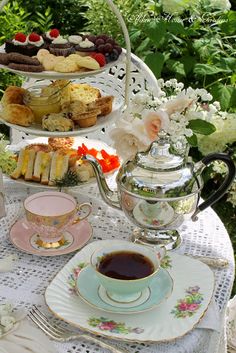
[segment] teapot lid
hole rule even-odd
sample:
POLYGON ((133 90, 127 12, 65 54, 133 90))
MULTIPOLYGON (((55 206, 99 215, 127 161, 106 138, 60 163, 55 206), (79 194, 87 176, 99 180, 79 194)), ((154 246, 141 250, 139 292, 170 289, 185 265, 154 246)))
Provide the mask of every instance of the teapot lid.
POLYGON ((127 161, 121 168, 117 177, 118 186, 123 190, 141 197, 154 199, 157 198, 174 198, 189 195, 196 192, 199 187, 196 183, 196 178, 193 173, 193 163, 186 163, 186 157, 176 152, 165 132, 160 132, 157 141, 154 141, 150 146, 146 152, 138 152, 133 161, 127 161))

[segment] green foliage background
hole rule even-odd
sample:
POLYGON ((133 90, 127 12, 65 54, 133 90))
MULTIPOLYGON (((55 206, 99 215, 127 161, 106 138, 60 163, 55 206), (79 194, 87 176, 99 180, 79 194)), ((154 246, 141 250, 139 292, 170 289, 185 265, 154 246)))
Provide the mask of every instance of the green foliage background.
MULTIPOLYGON (((132 51, 144 60, 158 78, 168 79, 175 78, 184 83, 186 87, 191 86, 195 88, 205 88, 213 94, 214 100, 220 101, 222 110, 236 113, 236 0, 231 0, 231 10, 225 12, 215 11, 202 7, 193 19, 188 11, 176 18, 164 13, 158 0, 147 1, 139 0, 114 0, 126 22, 130 35, 132 51)), ((60 29, 62 34, 75 34, 85 30, 94 33, 106 33, 111 35, 124 46, 124 39, 119 23, 103 0, 11 0, 0 15, 0 43, 13 36, 17 31, 30 32, 34 30, 44 32, 53 27, 60 29)), ((214 206, 228 230, 235 250, 236 248, 236 214, 235 209, 226 199, 227 195, 214 206)), ((0 89, 1 93, 9 84, 21 85, 24 78, 0 70, 0 89)), ((206 170, 205 175, 206 184, 202 194, 206 197, 222 183, 221 175, 213 179, 209 179, 210 171, 206 170)), ((197 161, 202 157, 197 148, 191 148, 192 155, 197 161)), ((235 144, 229 148, 236 150, 235 144)))

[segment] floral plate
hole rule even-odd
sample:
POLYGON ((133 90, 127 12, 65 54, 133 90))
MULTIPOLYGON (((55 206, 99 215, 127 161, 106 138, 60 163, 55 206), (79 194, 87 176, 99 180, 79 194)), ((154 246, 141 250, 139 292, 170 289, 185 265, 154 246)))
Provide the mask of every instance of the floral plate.
POLYGON ((164 260, 162 266, 169 271, 174 283, 171 295, 158 306, 149 311, 127 315, 105 312, 87 305, 76 293, 76 282, 82 268, 89 264, 91 254, 97 249, 110 243, 111 240, 104 240, 91 243, 86 246, 72 258, 56 276, 46 289, 45 296, 45 300, 50 309, 56 316, 81 329, 98 335, 102 335, 114 339, 124 340, 138 342, 160 342, 173 340, 179 338, 184 335, 195 327, 204 315, 208 307, 212 297, 214 286, 214 274, 206 265, 199 261, 186 256, 170 253, 164 260))
POLYGON ((141 296, 137 300, 127 303, 120 303, 112 300, 107 294, 105 289, 100 285, 97 277, 94 273, 91 266, 87 265, 83 270, 78 277, 76 289, 79 296, 87 303, 98 309, 108 312, 128 314, 133 313, 139 313, 145 311, 150 310, 160 304, 164 300, 169 297, 172 291, 173 286, 173 282, 167 270, 161 268, 158 272, 153 281, 149 287, 142 291, 141 296))

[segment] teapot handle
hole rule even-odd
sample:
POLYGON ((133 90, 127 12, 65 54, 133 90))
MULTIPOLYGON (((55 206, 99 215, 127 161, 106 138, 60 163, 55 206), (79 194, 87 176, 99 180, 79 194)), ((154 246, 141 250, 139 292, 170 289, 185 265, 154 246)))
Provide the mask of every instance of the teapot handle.
POLYGON ((228 154, 220 153, 212 153, 203 158, 201 162, 205 166, 216 160, 219 160, 223 162, 227 165, 228 169, 228 173, 223 182, 221 186, 205 201, 199 205, 194 213, 191 217, 192 221, 196 221, 198 213, 204 210, 208 207, 210 206, 220 199, 226 192, 235 178, 236 168, 234 163, 230 156, 228 154))

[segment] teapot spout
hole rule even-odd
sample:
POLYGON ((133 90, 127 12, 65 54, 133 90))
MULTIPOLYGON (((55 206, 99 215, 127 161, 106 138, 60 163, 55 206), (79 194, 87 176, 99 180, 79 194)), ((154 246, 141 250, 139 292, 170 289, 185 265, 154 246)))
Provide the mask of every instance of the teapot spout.
POLYGON ((103 173, 100 165, 96 159, 92 156, 90 155, 86 155, 82 157, 82 160, 84 160, 88 162, 92 165, 95 175, 99 189, 102 199, 110 206, 117 209, 121 209, 117 191, 112 191, 109 187, 106 181, 105 177, 103 173))

